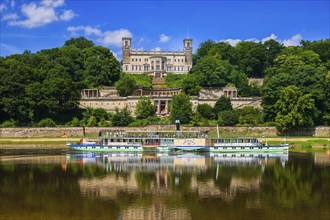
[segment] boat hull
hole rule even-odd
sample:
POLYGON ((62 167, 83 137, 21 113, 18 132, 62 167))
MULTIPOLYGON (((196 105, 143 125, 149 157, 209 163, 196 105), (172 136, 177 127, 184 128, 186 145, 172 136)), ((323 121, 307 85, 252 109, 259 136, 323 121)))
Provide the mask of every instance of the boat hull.
POLYGON ((277 152, 288 151, 288 144, 281 144, 283 145, 265 146, 241 146, 212 146, 209 148, 211 152, 277 152))

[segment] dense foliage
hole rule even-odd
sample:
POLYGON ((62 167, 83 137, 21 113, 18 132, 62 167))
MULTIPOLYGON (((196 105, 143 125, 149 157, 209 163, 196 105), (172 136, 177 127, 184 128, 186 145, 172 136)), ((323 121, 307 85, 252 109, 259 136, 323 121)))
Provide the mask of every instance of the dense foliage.
POLYGON ((211 40, 201 43, 193 57, 194 65, 188 75, 167 74, 166 79, 166 86, 172 88, 181 88, 183 93, 172 98, 169 119, 160 119, 154 116, 154 107, 150 100, 144 99, 139 102, 136 113, 137 119, 132 118, 131 113, 127 107, 112 114, 108 113, 103 109, 88 109, 82 110, 78 108, 79 94, 81 89, 90 88, 100 88, 104 86, 116 86, 120 96, 126 96, 133 95, 134 89, 139 87, 152 88, 152 79, 147 75, 120 74, 120 64, 109 49, 99 46, 95 46, 92 41, 80 37, 67 40, 62 47, 43 50, 33 54, 28 51, 6 57, 0 57, 0 126, 5 127, 26 125, 33 126, 55 126, 55 124, 64 124, 76 126, 146 125, 150 123, 171 123, 178 116, 182 123, 194 125, 213 125, 217 123, 225 125, 233 125, 240 124, 245 125, 276 124, 281 131, 286 131, 302 127, 317 125, 330 125, 330 39, 311 42, 302 40, 301 46, 285 47, 280 43, 274 40, 269 40, 261 43, 251 42, 240 42, 235 46, 222 42, 215 42, 211 40), (218 100, 214 107, 206 105, 198 105, 196 111, 192 111, 192 104, 189 96, 197 95, 202 87, 223 87, 232 85, 238 88, 239 97, 262 96, 262 110, 248 107, 238 110, 233 110, 229 99, 222 97, 218 100), (249 78, 263 78, 265 83, 261 86, 257 83, 249 83, 249 78))
POLYGON ((170 119, 173 123, 177 119, 179 119, 182 124, 188 124, 191 119, 192 115, 192 104, 190 100, 190 96, 189 96, 182 93, 178 95, 175 95, 172 99, 170 110, 170 119))
POLYGON ((113 85, 119 78, 119 63, 109 49, 95 45, 90 41, 84 38, 69 39, 63 47, 40 51, 34 54, 26 51, 22 54, 17 54, 0 58, 0 117, 2 122, 11 119, 15 121, 20 125, 33 125, 45 118, 49 118, 59 123, 63 123, 69 121, 74 116, 80 113, 78 110, 79 90, 85 88, 92 88, 113 85))

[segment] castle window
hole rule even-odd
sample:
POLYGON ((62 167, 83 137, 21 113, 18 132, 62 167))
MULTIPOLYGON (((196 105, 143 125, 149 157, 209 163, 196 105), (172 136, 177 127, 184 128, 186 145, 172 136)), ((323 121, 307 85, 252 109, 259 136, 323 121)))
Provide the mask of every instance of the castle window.
POLYGON ((138 60, 141 61, 141 59, 138 60))
POLYGON ((174 67, 174 71, 176 71, 176 67, 174 67))
POLYGON ((139 66, 139 70, 141 70, 141 66, 139 66))
POLYGON ((125 68, 126 72, 128 70, 128 66, 126 64, 125 68))
POLYGON ((160 62, 158 61, 156 61, 156 70, 160 70, 160 62))
POLYGON ((183 58, 182 61, 183 63, 183 58))
POLYGON ((187 43, 187 47, 190 47, 190 43, 188 41, 187 43))
POLYGON ((128 44, 128 41, 125 41, 125 45, 127 48, 128 44))
POLYGON ((176 62, 176 59, 174 59, 174 62, 176 62))

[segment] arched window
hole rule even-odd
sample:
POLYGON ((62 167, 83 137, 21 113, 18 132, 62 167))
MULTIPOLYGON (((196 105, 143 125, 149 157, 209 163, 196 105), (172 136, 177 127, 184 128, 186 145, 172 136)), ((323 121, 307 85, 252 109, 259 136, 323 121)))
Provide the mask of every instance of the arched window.
POLYGON ((154 70, 154 61, 152 61, 151 64, 151 70, 154 70))
POLYGON ((158 61, 156 61, 156 70, 160 70, 160 62, 158 61))

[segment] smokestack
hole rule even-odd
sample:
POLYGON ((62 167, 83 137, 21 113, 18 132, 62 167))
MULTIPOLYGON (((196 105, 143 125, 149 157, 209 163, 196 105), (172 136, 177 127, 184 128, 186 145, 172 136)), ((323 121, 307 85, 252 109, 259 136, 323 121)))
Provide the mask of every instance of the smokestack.
POLYGON ((177 116, 175 121, 176 127, 176 131, 180 131, 180 122, 178 117, 177 116))

